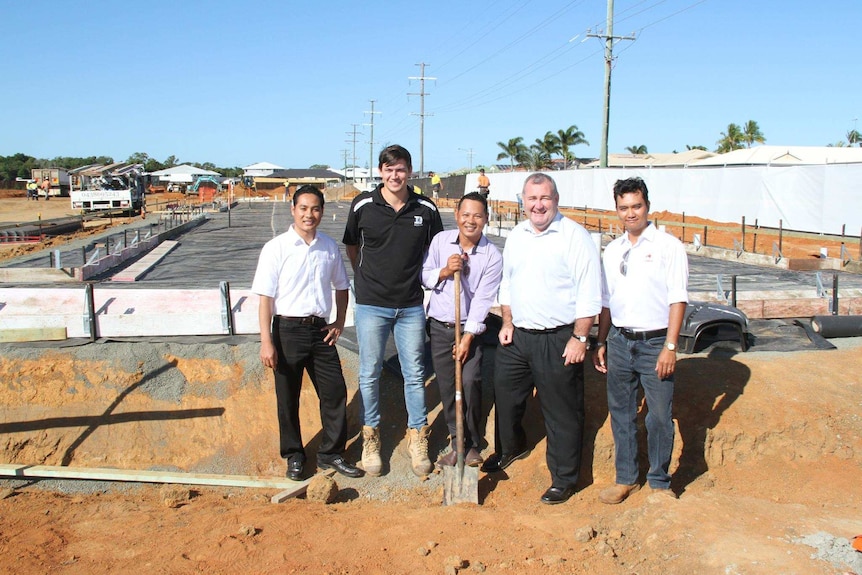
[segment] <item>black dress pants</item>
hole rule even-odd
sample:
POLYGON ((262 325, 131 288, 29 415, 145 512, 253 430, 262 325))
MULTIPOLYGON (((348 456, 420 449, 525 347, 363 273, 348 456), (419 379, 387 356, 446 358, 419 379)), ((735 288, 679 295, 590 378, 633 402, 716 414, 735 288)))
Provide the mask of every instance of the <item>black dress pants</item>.
POLYGON ((347 436, 346 405, 346 386, 337 349, 323 341, 327 331, 321 331, 322 324, 308 325, 277 318, 273 322, 273 341, 278 354, 278 362, 274 373, 281 457, 287 459, 296 454, 305 457, 300 425, 299 409, 303 370, 307 371, 310 379, 318 395, 323 434, 317 458, 341 454, 345 448, 347 436))
POLYGON ((497 347, 494 386, 499 440, 498 451, 507 454, 519 454, 526 448, 526 435, 522 422, 527 402, 535 385, 544 419, 547 441, 546 460, 552 479, 552 486, 562 488, 575 487, 579 473, 585 413, 584 406, 584 363, 564 365, 563 351, 573 331, 569 326, 558 330, 535 333, 515 328, 511 345, 497 347))
MULTIPOLYGON (((430 320, 430 330, 431 353, 437 382, 440 390, 441 402, 450 436, 453 440, 456 436, 455 384, 455 362, 452 355, 455 338, 455 327, 449 327, 436 321, 430 320)), ((482 400, 481 379, 482 347, 474 337, 467 359, 462 366, 462 381, 463 391, 462 412, 464 416, 464 439, 465 451, 472 447, 478 450, 483 434, 480 429, 482 400)))

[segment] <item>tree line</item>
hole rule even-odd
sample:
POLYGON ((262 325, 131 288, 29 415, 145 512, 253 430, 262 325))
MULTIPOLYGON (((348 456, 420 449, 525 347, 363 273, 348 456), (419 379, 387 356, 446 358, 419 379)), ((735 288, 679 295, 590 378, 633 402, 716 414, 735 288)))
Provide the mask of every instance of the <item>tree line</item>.
MULTIPOLYGON (((511 171, 517 166, 533 171, 551 169, 555 166, 554 157, 557 156, 563 160, 562 166, 564 170, 579 160, 571 151, 570 147, 582 144, 590 145, 584 135, 575 124, 566 129, 555 132, 547 131, 543 138, 537 138, 533 144, 526 145, 523 137, 516 137, 504 142, 496 142, 501 150, 496 161, 509 160, 511 171)), ((765 143, 766 139, 757 122, 752 119, 741 125, 730 123, 725 131, 721 132, 714 151, 718 153, 724 153, 743 148, 749 148, 756 143, 765 143)), ((862 135, 855 128, 847 133, 845 139, 836 143, 826 145, 835 147, 852 146, 862 146, 862 135)), ((627 151, 632 154, 648 154, 647 145, 626 146, 627 151)), ((686 150, 707 150, 707 146, 697 145, 686 145, 686 150)))
MULTIPOLYGON (((106 165, 116 163, 111 156, 68 157, 57 157, 50 159, 43 159, 19 153, 9 156, 0 156, 0 181, 15 182, 16 178, 30 178, 33 169, 58 168, 70 170, 93 164, 106 165)), ((138 152, 131 155, 125 162, 142 164, 146 172, 153 172, 181 164, 175 155, 171 155, 161 162, 145 153, 138 152)), ((239 167, 226 168, 217 166, 210 162, 199 163, 189 162, 192 166, 218 172, 226 177, 238 177, 242 175, 243 169, 239 167)))

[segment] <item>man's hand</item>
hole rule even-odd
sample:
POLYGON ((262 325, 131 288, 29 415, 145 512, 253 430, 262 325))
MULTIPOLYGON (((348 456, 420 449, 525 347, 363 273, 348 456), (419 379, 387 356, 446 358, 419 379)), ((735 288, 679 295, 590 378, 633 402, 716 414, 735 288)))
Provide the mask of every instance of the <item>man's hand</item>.
POLYGON ((607 373, 606 354, 607 347, 603 345, 596 348, 593 354, 593 363, 594 367, 598 372, 606 374, 607 373))
POLYGON ((327 325, 320 330, 325 332, 326 330, 327 334, 324 338, 324 342, 331 346, 335 345, 343 330, 343 323, 336 322, 331 324, 327 325))
POLYGON ((675 372, 676 352, 665 348, 660 352, 655 370, 660 380, 670 377, 675 372))
POLYGON ((570 337, 563 352, 562 356, 564 359, 564 365, 582 363, 586 356, 587 344, 574 337, 570 337))
POLYGON ((277 353, 275 348, 271 341, 261 342, 260 357, 264 366, 270 368, 275 369, 277 365, 277 353))
POLYGON ((512 344, 514 329, 514 325, 510 322, 504 322, 498 334, 498 339, 501 345, 506 346, 512 344))
POLYGON ((453 346, 453 358, 454 360, 463 364, 467 360, 474 335, 471 333, 463 333, 460 342, 460 347, 453 346))
POLYGON ((464 268, 464 262, 467 258, 467 254, 451 254, 447 260, 447 265, 440 269, 438 281, 441 282, 447 279, 454 277, 455 272, 460 271, 464 268))

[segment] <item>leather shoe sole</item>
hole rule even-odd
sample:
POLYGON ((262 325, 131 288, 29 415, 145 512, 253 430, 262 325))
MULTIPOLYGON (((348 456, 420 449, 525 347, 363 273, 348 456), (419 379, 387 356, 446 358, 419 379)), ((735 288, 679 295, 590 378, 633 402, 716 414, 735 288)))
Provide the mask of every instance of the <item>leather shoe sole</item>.
POLYGON ((574 494, 575 490, 573 487, 562 488, 556 487, 550 487, 541 497, 541 501, 542 503, 551 505, 563 503, 567 501, 574 494))
POLYGON ((339 456, 327 461, 318 459, 317 466, 323 469, 333 469, 344 476, 352 478, 358 478, 363 475, 363 471, 356 467, 350 464, 341 457, 339 456))
POLYGON ((517 460, 525 459, 530 453, 530 449, 526 449, 516 454, 512 455, 507 454, 499 455, 495 453, 488 458, 481 467, 481 471, 488 473, 499 472, 504 470, 517 460))

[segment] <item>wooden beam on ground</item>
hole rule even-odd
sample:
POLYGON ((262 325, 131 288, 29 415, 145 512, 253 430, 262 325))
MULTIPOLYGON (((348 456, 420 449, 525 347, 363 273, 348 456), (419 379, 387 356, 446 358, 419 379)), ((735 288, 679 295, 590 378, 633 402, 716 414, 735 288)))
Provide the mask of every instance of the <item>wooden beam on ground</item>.
POLYGON ((41 341, 61 341, 67 339, 67 331, 65 327, 44 327, 40 328, 32 328, 4 329, 0 330, 0 343, 41 341))
POLYGON ((307 488, 308 480, 297 482, 286 478, 233 475, 204 474, 161 471, 129 470, 106 468, 88 468, 38 465, 0 464, 0 477, 17 478, 40 478, 111 481, 215 486, 290 489, 302 489, 301 493, 307 488))

